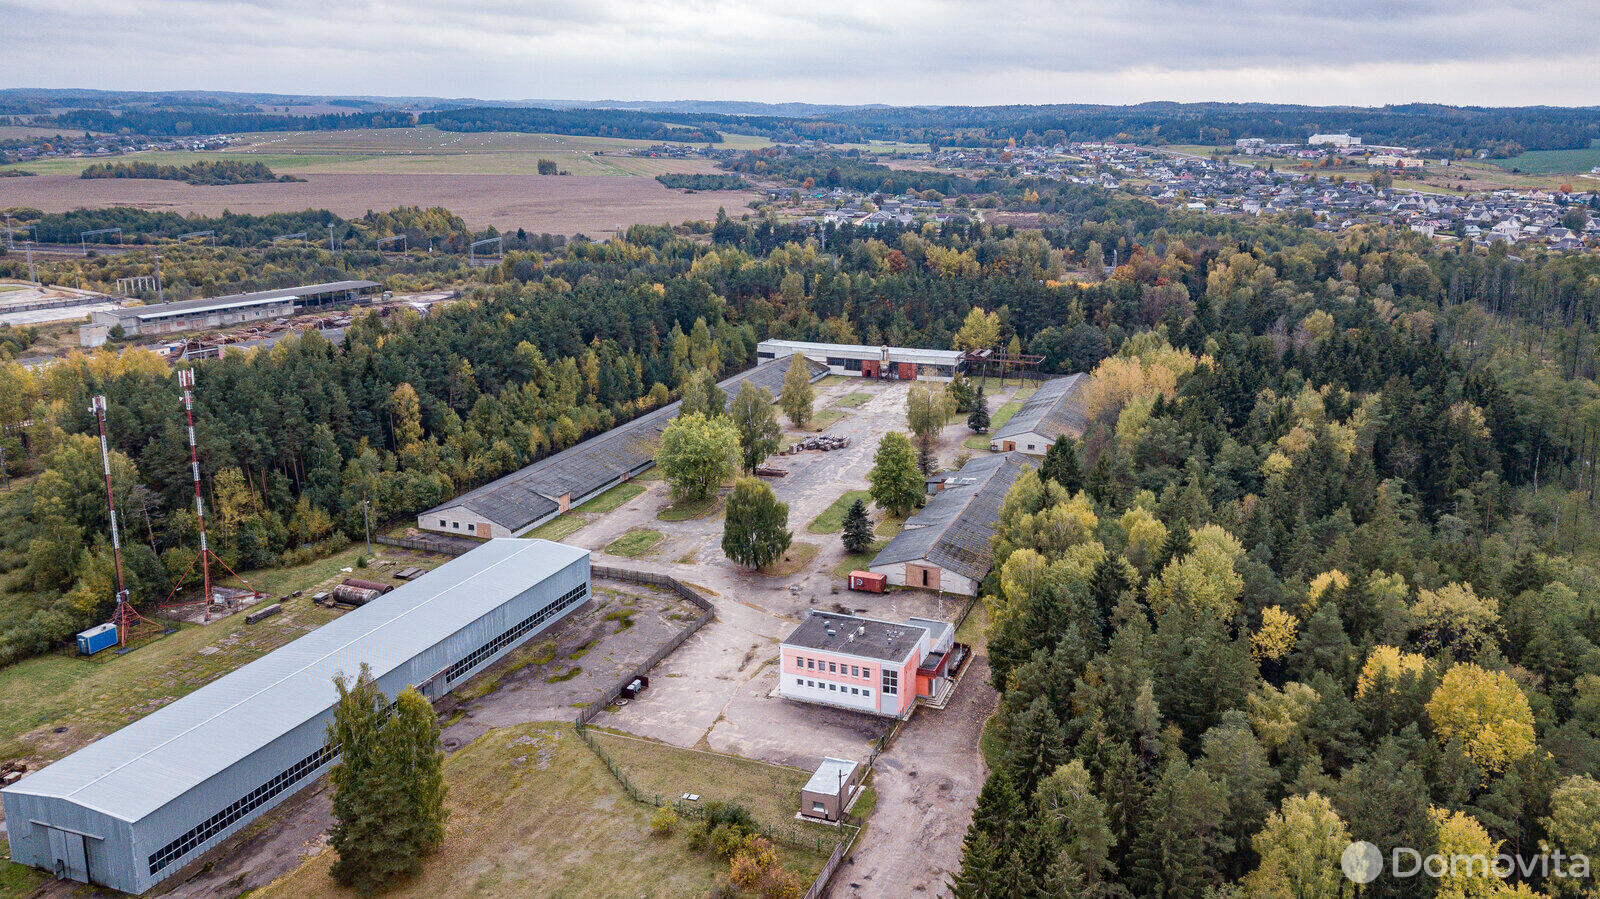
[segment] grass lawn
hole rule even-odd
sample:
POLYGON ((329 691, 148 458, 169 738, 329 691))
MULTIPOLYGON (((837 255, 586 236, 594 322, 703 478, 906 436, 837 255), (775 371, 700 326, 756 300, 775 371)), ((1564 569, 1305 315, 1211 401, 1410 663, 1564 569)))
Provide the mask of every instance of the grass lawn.
POLYGON ((858 499, 870 505, 870 492, 866 490, 849 491, 837 499, 827 509, 808 524, 807 531, 817 534, 833 534, 842 532, 844 520, 852 504, 858 499))
MULTIPOLYGON (((450 756, 445 765, 449 817, 444 844, 424 862, 423 874, 385 895, 396 897, 472 896, 477 897, 703 897, 729 865, 711 854, 688 850, 686 826, 664 839, 653 835, 648 823, 653 808, 631 800, 601 762, 566 725, 534 724, 493 730, 450 756)), ((326 850, 290 874, 252 894, 260 899, 312 896, 358 896, 333 884, 328 874, 334 853, 326 850)), ((814 876, 825 858, 818 856, 809 870, 814 876)))
POLYGON ((784 577, 797 573, 814 559, 820 548, 815 544, 803 542, 793 542, 782 557, 759 569, 762 574, 772 577, 784 577))
POLYGON ((721 496, 714 496, 706 499, 675 501, 663 507, 657 514, 658 519, 664 521, 678 521, 693 520, 707 517, 713 514, 721 507, 721 496))
MULTIPOLYGON (((176 633, 144 641, 123 656, 107 650, 87 658, 61 651, 34 657, 0 669, 0 758, 16 757, 53 760, 158 708, 336 618, 340 613, 314 605, 308 597, 285 601, 284 612, 250 626, 237 614, 208 625, 185 625, 176 633), (58 725, 69 728, 64 734, 52 732, 58 725)), ((253 587, 274 596, 329 585, 347 575, 341 569, 354 566, 357 557, 367 552, 360 542, 337 554, 302 565, 244 573, 253 587)), ((392 571, 418 560, 431 568, 439 558, 374 545, 374 557, 400 560, 388 569, 356 569, 357 576, 393 582, 392 571)))
POLYGON ((878 540, 868 550, 862 553, 845 555, 841 561, 833 568, 833 574, 840 579, 847 578, 851 572, 859 570, 866 570, 870 562, 883 547, 887 544, 887 540, 878 540))
MULTIPOLYGON (((739 803, 749 808, 759 824, 766 828, 824 838, 823 856, 830 851, 838 832, 834 829, 793 820, 799 808, 799 791, 809 778, 811 772, 708 751, 680 748, 664 743, 592 728, 588 732, 621 767, 637 788, 670 801, 686 792, 700 794, 701 802, 716 800, 739 803)), ((806 872, 813 877, 820 864, 806 872)))
POLYGON ((61 653, 32 657, 0 670, 0 757, 54 759, 167 704, 337 617, 339 613, 316 606, 305 598, 288 601, 284 612, 248 626, 240 614, 207 626, 187 626, 170 635, 149 640, 123 656, 106 651, 87 658, 61 653), (53 726, 67 726, 66 734, 53 733, 53 726))
POLYGON ((570 535, 590 523, 591 519, 583 515, 573 512, 568 512, 526 533, 524 537, 558 541, 570 535))
POLYGON ((848 410, 836 406, 832 406, 817 413, 811 420, 808 430, 819 433, 825 431, 848 415, 848 410))
POLYGON ((853 409, 860 407, 873 398, 873 394, 866 392, 853 392, 841 398, 833 405, 853 409))
POLYGON ((664 534, 654 529, 632 528, 606 546, 604 551, 609 554, 634 558, 646 555, 662 541, 664 534))
POLYGON ((1491 164, 1506 170, 1516 169, 1529 174, 1572 174, 1588 172, 1592 168, 1600 165, 1600 141, 1593 141, 1588 148, 1567 150, 1544 150, 1526 151, 1513 158, 1488 160, 1491 164))
POLYGON ((629 482, 614 487, 602 494, 580 505, 576 511, 583 513, 602 514, 610 512, 645 492, 646 487, 637 483, 629 482))
MULTIPOLYGON (((991 415, 990 431, 997 430, 1006 424, 1020 409, 1027 399, 1031 397, 1037 388, 1025 387, 1018 390, 1012 398, 991 415)), ((987 450, 990 446, 990 436, 986 434, 975 434, 965 440, 963 445, 970 449, 987 450)))

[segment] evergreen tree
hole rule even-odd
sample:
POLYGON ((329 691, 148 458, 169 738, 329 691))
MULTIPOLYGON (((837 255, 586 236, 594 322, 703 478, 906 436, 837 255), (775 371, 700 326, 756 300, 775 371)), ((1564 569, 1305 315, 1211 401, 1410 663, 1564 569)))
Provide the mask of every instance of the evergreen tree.
POLYGON ((1040 468, 1041 479, 1055 480, 1070 495, 1076 494, 1084 489, 1084 478, 1080 466, 1074 441, 1065 434, 1058 436, 1046 454, 1040 468))
POLYGON ((924 441, 919 441, 917 447, 917 466, 924 479, 932 476, 938 469, 937 459, 932 445, 924 441))
POLYGON ((787 530, 788 504, 779 502, 768 485, 754 477, 741 477, 728 496, 722 549, 728 558, 749 568, 760 568, 780 557, 789 548, 793 534, 787 530))
POLYGON ((875 537, 872 524, 863 501, 858 498, 850 505, 843 523, 842 541, 846 552, 850 554, 865 553, 872 545, 875 537))
POLYGON ((990 427, 991 421, 984 386, 980 383, 972 402, 972 408, 967 420, 968 427, 975 433, 986 433, 990 427))
POLYGON ((334 679, 339 695, 328 729, 328 740, 340 748, 340 760, 332 769, 334 822, 329 839, 338 856, 331 873, 338 882, 366 894, 378 891, 420 871, 423 857, 441 842, 445 831, 444 790, 438 722, 429 703, 412 687, 402 692, 391 710, 365 662, 353 684, 341 676, 334 679))

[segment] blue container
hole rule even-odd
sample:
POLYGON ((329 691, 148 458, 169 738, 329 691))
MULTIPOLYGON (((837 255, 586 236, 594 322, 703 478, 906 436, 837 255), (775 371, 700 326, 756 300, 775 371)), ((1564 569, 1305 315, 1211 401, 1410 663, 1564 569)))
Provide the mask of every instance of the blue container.
POLYGON ((80 654, 91 655, 102 650, 118 644, 117 627, 115 623, 105 623, 77 634, 77 641, 80 654))

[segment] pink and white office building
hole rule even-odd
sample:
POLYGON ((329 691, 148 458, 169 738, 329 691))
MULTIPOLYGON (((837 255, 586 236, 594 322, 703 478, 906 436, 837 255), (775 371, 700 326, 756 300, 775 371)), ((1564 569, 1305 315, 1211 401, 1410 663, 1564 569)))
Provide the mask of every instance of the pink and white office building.
POLYGON ((913 618, 904 623, 813 611, 780 646, 780 694, 784 698, 833 706, 880 715, 897 717, 908 713, 918 696, 936 696, 945 688, 953 671, 953 628, 948 622, 913 618))

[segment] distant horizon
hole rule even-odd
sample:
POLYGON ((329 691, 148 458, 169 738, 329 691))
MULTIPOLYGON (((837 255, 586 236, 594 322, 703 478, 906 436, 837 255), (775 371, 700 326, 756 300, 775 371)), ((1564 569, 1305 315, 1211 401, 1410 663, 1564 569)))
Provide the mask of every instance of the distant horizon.
POLYGON ((1118 106, 1155 100, 1282 103, 1370 107, 1406 102, 1493 106, 1600 106, 1600 43, 1594 39, 1600 0, 1520 0, 1463 6, 1438 0, 1359 0, 1337 5, 1241 0, 1222 5, 1211 0, 891 0, 881 4, 820 0, 800 8, 743 0, 591 0, 464 0, 445 9, 415 0, 392 0, 380 5, 331 5, 304 0, 83 0, 67 9, 54 0, 0 0, 0 31, 16 36, 8 50, 8 74, 38 83, 113 85, 124 90, 170 90, 173 83, 213 82, 215 89, 309 95, 476 97, 499 103, 527 97, 742 97, 747 102, 835 105, 1031 105, 1069 101, 1118 106))
POLYGON ((1237 106, 1275 106, 1326 109, 1378 110, 1395 107, 1416 106, 1491 109, 1545 108, 1554 109, 1600 109, 1600 102, 1571 104, 1555 103, 1524 103, 1506 104, 1458 103, 1419 99, 1365 103, 1211 99, 1180 100, 1163 98, 1118 102, 1079 100, 1056 100, 1032 102, 958 103, 825 102, 694 96, 666 98, 621 97, 516 97, 498 98, 485 96, 430 94, 337 93, 322 91, 245 90, 201 87, 138 88, 115 88, 88 86, 17 85, 0 87, 0 94, 38 92, 62 93, 79 91, 112 94, 199 94, 322 100, 388 101, 400 106, 407 101, 426 101, 542 107, 629 105, 671 105, 690 104, 849 109, 883 108, 887 109, 1016 108, 1068 106, 1123 108, 1161 104, 1188 106, 1220 105, 1237 106))

